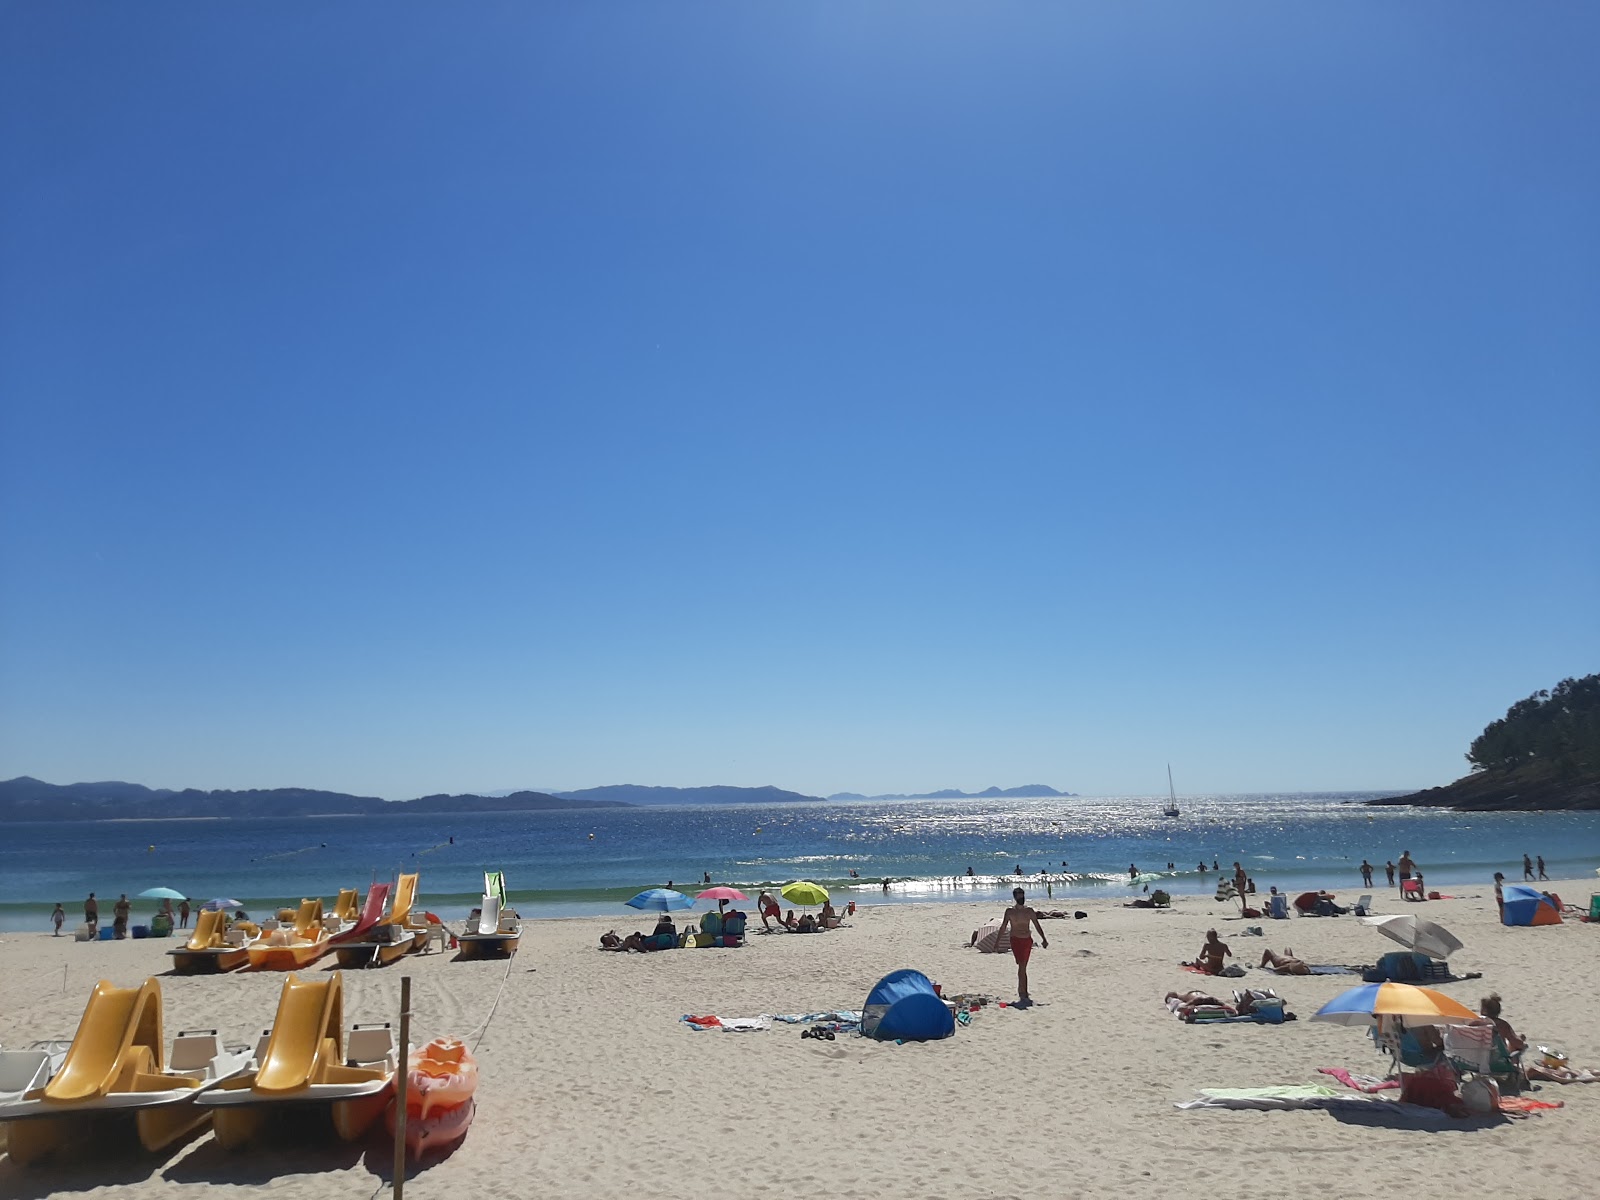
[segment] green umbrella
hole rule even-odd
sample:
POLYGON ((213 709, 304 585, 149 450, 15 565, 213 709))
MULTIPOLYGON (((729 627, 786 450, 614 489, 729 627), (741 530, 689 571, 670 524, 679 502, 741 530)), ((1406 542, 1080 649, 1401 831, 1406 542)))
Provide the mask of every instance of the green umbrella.
POLYGON ((808 881, 797 881, 781 888, 781 895, 792 903, 803 905, 820 905, 828 902, 830 898, 828 892, 820 886, 808 881))

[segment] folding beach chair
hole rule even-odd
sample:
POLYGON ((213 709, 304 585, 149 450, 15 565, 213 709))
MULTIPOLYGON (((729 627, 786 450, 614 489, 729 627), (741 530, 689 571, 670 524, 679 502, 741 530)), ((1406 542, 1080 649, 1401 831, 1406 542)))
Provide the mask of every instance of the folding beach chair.
POLYGON ((1354 914, 1358 916, 1365 916, 1370 914, 1372 905, 1372 895, 1369 894, 1360 896, 1353 907, 1354 914))

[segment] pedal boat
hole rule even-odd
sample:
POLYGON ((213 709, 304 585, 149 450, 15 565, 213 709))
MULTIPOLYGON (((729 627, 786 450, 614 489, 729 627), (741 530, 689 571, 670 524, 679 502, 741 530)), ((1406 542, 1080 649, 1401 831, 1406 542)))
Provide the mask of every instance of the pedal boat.
POLYGON ((249 1054, 225 1052, 215 1030, 181 1031, 174 1040, 170 1058, 164 1058, 161 991, 157 979, 149 978, 140 987, 120 988, 101 980, 93 989, 76 1034, 57 1068, 42 1084, 29 1088, 18 1098, 0 1102, 0 1122, 4 1122, 8 1155, 17 1166, 28 1166, 52 1153, 80 1144, 92 1146, 101 1121, 131 1119, 143 1148, 158 1152, 206 1122, 211 1115, 195 1103, 204 1093, 248 1066, 249 1054))
POLYGON ((334 1130, 345 1141, 357 1140, 382 1116, 393 1091, 398 1055, 389 1025, 354 1026, 345 1042, 342 1026, 342 973, 336 972, 313 982, 292 974, 285 979, 273 1027, 264 1036, 250 1067, 200 1094, 195 1102, 212 1116, 215 1138, 226 1150, 242 1147, 265 1131, 272 1117, 290 1107, 327 1107, 334 1130))
POLYGON ((487 894, 482 897, 481 905, 475 918, 469 920, 466 932, 458 935, 459 959, 464 960, 507 957, 517 952, 520 939, 520 918, 515 910, 502 908, 499 896, 487 894))
POLYGON ((263 929, 262 935, 246 947, 248 962, 252 970, 294 970, 306 968, 330 950, 330 932, 326 929, 321 899, 308 899, 302 901, 291 928, 282 926, 271 930, 263 929))
POLYGON ((260 937, 260 927, 250 922, 236 922, 230 929, 226 913, 219 911, 202 911, 198 917, 195 928, 187 943, 167 952, 173 960, 172 970, 178 974, 195 974, 227 972, 243 966, 248 960, 248 947, 260 937))
POLYGON ((432 927, 425 922, 414 922, 413 911, 417 889, 418 873, 400 874, 396 883, 393 906, 387 915, 365 929, 359 940, 340 941, 335 947, 338 966, 346 968, 355 968, 387 965, 423 948, 427 943, 432 927))

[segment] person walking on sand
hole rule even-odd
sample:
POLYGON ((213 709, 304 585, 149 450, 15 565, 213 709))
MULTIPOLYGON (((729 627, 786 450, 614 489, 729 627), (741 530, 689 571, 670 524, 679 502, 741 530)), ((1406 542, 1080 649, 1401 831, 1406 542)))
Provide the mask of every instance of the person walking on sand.
POLYGON ((1541 855, 1536 857, 1537 876, 1539 881, 1548 881, 1544 859, 1541 855))
POLYGON ((1524 875, 1525 881, 1534 881, 1535 878, 1532 859, 1525 853, 1523 859, 1524 875))
POLYGON ((1040 924, 1037 913, 1026 904, 1026 894, 1021 886, 1013 889, 1014 905, 1004 911, 1001 922, 1000 932, 1009 936, 1011 949, 1017 965, 1018 979, 1018 1007, 1032 1004, 1029 992, 1027 967, 1033 945, 1031 929, 1038 929, 1041 948, 1048 949, 1048 940, 1040 924))
POLYGON ((57 903, 51 916, 51 921, 53 925, 54 931, 52 936, 59 936, 65 920, 65 912, 62 904, 57 903))
POLYGON ((1374 868, 1370 862, 1364 859, 1360 867, 1360 871, 1362 876, 1364 886, 1371 887, 1373 883, 1373 872, 1374 868))
POLYGON ((1504 924, 1504 903, 1503 894, 1504 874, 1496 871, 1493 876, 1494 880, 1495 900, 1501 923, 1504 924))
POLYGON ((114 906, 114 935, 117 940, 122 940, 127 937, 129 916, 131 911, 131 905, 125 893, 120 895, 119 899, 114 906))
POLYGON ((1388 886, 1394 887, 1396 880, 1396 864, 1391 860, 1387 860, 1385 866, 1388 886))
POLYGON ((91 935, 98 935, 98 906, 95 893, 91 892, 84 903, 84 910, 85 922, 89 927, 91 935))
POLYGON ((179 908, 179 915, 180 919, 179 928, 183 929, 188 927, 190 912, 190 906, 188 898, 184 898, 181 902, 179 908))

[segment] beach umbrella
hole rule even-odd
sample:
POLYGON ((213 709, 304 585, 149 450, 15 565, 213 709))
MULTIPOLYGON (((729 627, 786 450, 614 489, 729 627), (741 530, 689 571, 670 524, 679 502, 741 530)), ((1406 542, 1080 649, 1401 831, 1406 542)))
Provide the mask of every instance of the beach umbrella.
POLYGON ((818 885, 807 881, 795 881, 781 888, 781 895, 792 903, 802 905, 820 905, 828 902, 830 898, 828 892, 818 885))
POLYGON ((202 905, 203 910, 212 911, 234 909, 239 909, 243 907, 242 902, 236 899, 226 898, 215 898, 202 905))
POLYGON ((696 895, 695 900, 701 900, 712 899, 718 902, 719 908, 734 900, 747 900, 748 896, 738 889, 726 886, 717 886, 702 891, 696 895))
POLYGON ((663 888, 652 888, 641 892, 625 902, 627 906, 637 909, 664 912, 692 908, 694 902, 686 895, 675 890, 663 888))
POLYGON ((153 887, 138 893, 136 898, 151 899, 168 899, 180 901, 186 899, 185 893, 164 887, 153 887))
POLYGON ((1380 933, 1408 949, 1433 958, 1445 959, 1464 945, 1454 935, 1434 922, 1411 915, 1389 915, 1359 918, 1362 923, 1377 928, 1380 933))
POLYGON ((1376 1017, 1395 1017, 1406 1027, 1429 1025, 1462 1025, 1480 1021, 1481 1016, 1451 998, 1430 988, 1391 982, 1364 985, 1345 991, 1324 1005, 1309 1019, 1349 1025, 1370 1025, 1376 1017))

